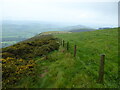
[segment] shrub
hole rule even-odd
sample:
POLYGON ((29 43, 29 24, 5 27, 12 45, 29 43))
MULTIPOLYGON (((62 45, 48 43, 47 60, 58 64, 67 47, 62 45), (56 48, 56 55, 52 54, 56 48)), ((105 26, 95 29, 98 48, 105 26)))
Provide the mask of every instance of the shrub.
POLYGON ((58 39, 51 36, 47 36, 49 35, 45 36, 39 36, 39 39, 38 36, 30 39, 27 41, 22 42, 6 48, 3 48, 3 58, 11 57, 20 58, 27 59, 32 58, 38 56, 42 56, 48 54, 48 53, 58 49, 59 47, 58 39))
POLYGON ((32 60, 27 61, 23 59, 17 59, 9 57, 5 59, 2 59, 3 64, 2 65, 2 77, 3 85, 2 83, 3 87, 3 88, 12 87, 14 85, 18 82, 19 82, 20 79, 24 76, 33 75, 34 74, 34 70, 35 62, 32 60))

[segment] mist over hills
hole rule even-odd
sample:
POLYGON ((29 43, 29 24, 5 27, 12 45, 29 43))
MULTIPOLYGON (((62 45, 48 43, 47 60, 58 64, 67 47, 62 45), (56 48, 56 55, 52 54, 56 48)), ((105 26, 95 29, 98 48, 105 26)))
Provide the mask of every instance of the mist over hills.
POLYGON ((73 33, 73 30, 81 30, 79 29, 85 30, 92 29, 92 28, 82 25, 78 25, 72 26, 65 24, 54 23, 36 22, 23 22, 25 21, 21 22, 23 21, 16 22, 18 21, 11 22, 13 21, 4 21, 2 25, 3 33, 2 33, 4 38, 4 36, 13 36, 14 34, 16 35, 17 33, 19 37, 30 37, 40 33, 42 32, 53 31, 72 31, 73 33), (24 35, 25 33, 25 36, 24 35))
POLYGON ((36 22, 4 22, 2 26, 3 28, 2 27, 3 31, 3 36, 8 36, 8 32, 10 34, 11 32, 11 36, 15 33, 16 34, 20 34, 18 35, 23 37, 25 33, 26 34, 29 35, 24 37, 29 37, 30 35, 30 37, 40 33, 43 32, 52 30, 63 27, 63 26, 51 24, 46 23, 42 23, 38 22, 40 23, 36 22))
POLYGON ((95 30, 91 28, 83 25, 74 25, 74 26, 70 24, 60 23, 53 23, 47 22, 31 21, 3 21, 2 24, 2 34, 1 39, 2 37, 2 42, 1 42, 4 48, 5 47, 16 43, 27 39, 37 35, 43 32, 55 31, 59 31, 72 32, 90 31, 95 30))
POLYGON ((77 26, 73 26, 65 27, 63 30, 71 32, 79 32, 90 31, 97 30, 95 29, 87 26, 81 25, 75 25, 77 26))

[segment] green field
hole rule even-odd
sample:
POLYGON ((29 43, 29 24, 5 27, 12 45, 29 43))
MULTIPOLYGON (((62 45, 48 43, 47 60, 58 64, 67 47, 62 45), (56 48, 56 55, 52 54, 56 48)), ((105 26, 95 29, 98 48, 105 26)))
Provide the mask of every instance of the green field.
POLYGON ((109 29, 101 30, 86 32, 69 33, 59 34, 55 34, 54 37, 56 37, 60 39, 65 40, 65 46, 60 46, 59 49, 52 52, 44 56, 39 56, 32 58, 35 62, 36 64, 34 68, 35 75, 31 76, 32 75, 24 76, 23 74, 23 78, 18 82, 14 85, 15 84, 11 85, 16 88, 115 88, 119 87, 118 82, 118 29, 116 28, 114 29, 109 29), (97 83, 99 69, 100 61, 100 56, 101 54, 105 54, 105 68, 104 79, 104 83, 100 84, 101 83, 97 83), (74 47, 75 43, 77 46, 77 53, 75 58, 73 55, 74 51, 74 47), (69 42, 69 49, 67 52, 66 47, 66 42, 69 42))

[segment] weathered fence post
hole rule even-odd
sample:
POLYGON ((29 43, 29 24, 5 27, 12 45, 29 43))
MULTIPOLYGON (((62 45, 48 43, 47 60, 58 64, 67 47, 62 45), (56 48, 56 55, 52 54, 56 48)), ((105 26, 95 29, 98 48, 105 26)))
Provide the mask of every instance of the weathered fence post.
POLYGON ((67 50, 69 50, 69 42, 67 42, 67 50))
POLYGON ((104 68, 105 56, 103 53, 100 58, 100 63, 99 72, 98 83, 103 83, 104 79, 104 68))
POLYGON ((63 48, 64 46, 64 39, 63 41, 63 48))
POLYGON ((76 44, 74 47, 74 58, 76 55, 76 44))

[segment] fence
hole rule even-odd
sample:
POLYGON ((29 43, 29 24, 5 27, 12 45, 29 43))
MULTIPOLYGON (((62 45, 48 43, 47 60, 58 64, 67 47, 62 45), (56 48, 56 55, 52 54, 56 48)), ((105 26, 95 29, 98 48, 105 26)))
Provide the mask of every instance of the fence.
MULTIPOLYGON (((103 54, 101 55, 100 56, 100 63, 98 75, 98 79, 97 82, 99 83, 103 83, 104 81, 104 69, 105 55, 103 54)), ((65 46, 65 40, 61 40, 60 42, 61 44, 59 45, 63 46, 68 52, 70 49, 70 43, 67 41, 65 46)), ((77 46, 78 45, 74 44, 73 56, 76 57, 77 51, 77 46)))

